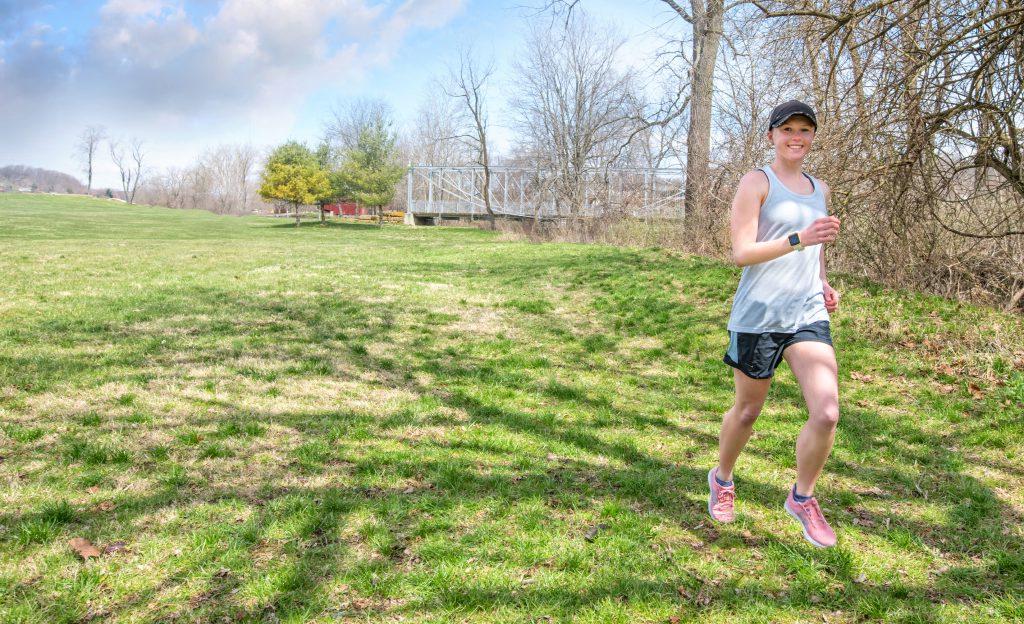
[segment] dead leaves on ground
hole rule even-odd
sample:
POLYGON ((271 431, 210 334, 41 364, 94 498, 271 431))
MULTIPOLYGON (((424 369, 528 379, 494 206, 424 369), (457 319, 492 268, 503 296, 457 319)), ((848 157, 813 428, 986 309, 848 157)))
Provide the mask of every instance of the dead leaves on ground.
POLYGON ((601 531, 608 528, 608 525, 604 523, 600 523, 593 526, 585 533, 584 538, 587 542, 593 542, 601 531))
POLYGON ((973 397, 977 400, 984 400, 984 394, 979 386, 973 382, 969 382, 968 388, 973 397))
MULTIPOLYGON (((934 374, 961 380, 965 374, 957 371, 949 364, 943 363, 937 365, 933 370, 934 374)), ((980 401, 985 400, 985 392, 977 382, 967 379, 967 390, 974 399, 980 401)), ((877 381, 874 375, 857 371, 851 371, 849 375, 851 379, 867 384, 877 381)), ((953 394, 959 389, 958 385, 935 380, 935 388, 942 394, 953 394)), ((991 379, 992 383, 999 385, 1005 385, 1005 381, 998 379, 991 379)), ((866 407, 868 402, 858 401, 859 406, 866 407)))
POLYGON ((102 554, 99 549, 88 540, 84 538, 76 537, 69 540, 69 545, 83 560, 87 560, 91 558, 99 558, 102 554))
POLYGON ((111 554, 119 552, 127 548, 127 542, 120 540, 112 542, 103 548, 103 554, 111 554))
POLYGON ((850 377, 855 380, 860 381, 867 383, 874 381, 874 376, 856 371, 852 371, 850 374, 850 377))
POLYGON ((101 550, 89 540, 85 538, 77 537, 69 540, 68 545, 83 561, 87 561, 92 558, 98 558, 104 555, 108 555, 117 553, 127 549, 127 542, 120 540, 114 541, 107 545, 101 550))
POLYGON ((714 579, 702 583, 699 589, 695 591, 684 585, 680 585, 677 589, 679 595, 685 600, 695 605, 705 607, 710 605, 713 599, 712 592, 712 587, 720 584, 720 580, 714 579))

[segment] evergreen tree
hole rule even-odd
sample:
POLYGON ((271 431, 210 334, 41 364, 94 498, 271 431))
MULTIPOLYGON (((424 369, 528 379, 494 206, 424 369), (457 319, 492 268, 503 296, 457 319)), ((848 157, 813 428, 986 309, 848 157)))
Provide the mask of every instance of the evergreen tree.
POLYGON ((382 207, 390 204, 394 197, 396 185, 404 173, 404 168, 395 161, 397 138, 390 128, 390 124, 382 121, 364 128, 359 134, 355 146, 348 151, 334 181, 335 190, 339 195, 374 208, 378 217, 378 224, 382 221, 382 207))

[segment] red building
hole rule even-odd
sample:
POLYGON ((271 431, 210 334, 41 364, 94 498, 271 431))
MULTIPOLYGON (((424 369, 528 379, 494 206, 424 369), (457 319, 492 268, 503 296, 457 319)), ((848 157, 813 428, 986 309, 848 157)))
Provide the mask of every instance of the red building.
POLYGON ((323 210, 327 213, 333 214, 335 216, 349 216, 366 215, 370 214, 368 208, 360 206, 354 202, 340 202, 324 205, 323 210))

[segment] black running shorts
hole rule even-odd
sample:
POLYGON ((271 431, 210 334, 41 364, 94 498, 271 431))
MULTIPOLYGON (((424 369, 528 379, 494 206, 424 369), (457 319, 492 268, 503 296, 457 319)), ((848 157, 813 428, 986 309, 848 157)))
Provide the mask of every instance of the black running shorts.
POLYGON ((723 361, 753 379, 770 379, 782 359, 785 348, 794 343, 806 341, 820 342, 832 345, 829 321, 819 321, 798 329, 795 333, 743 333, 730 331, 730 343, 723 361))

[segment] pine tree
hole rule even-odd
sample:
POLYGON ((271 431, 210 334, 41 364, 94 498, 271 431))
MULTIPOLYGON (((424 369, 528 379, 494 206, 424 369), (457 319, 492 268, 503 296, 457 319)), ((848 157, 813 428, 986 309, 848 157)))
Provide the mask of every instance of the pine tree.
POLYGON ((394 197, 396 185, 404 173, 404 168, 395 162, 395 151, 396 137, 387 124, 379 123, 361 130, 355 146, 346 153, 344 161, 334 178, 335 191, 338 195, 375 208, 378 218, 378 224, 382 222, 382 207, 390 204, 394 197))

